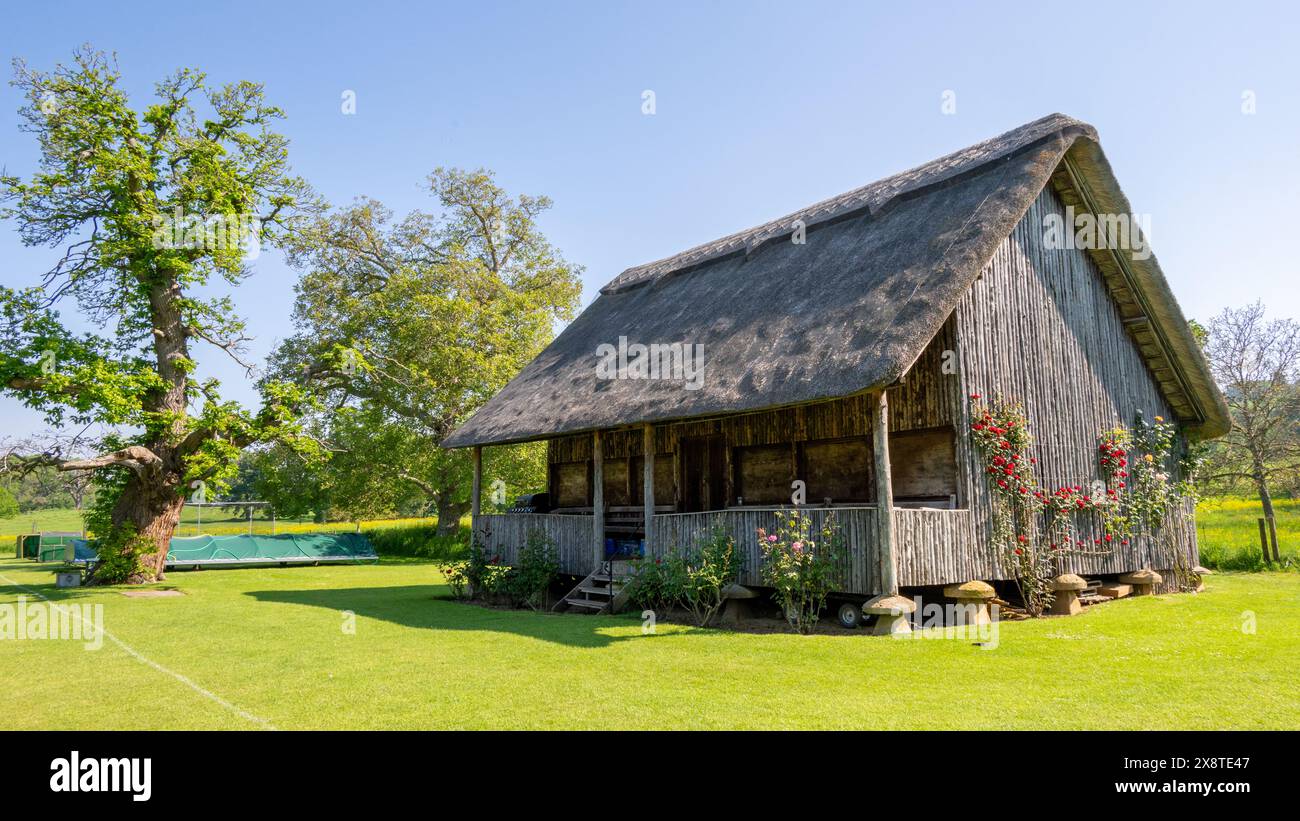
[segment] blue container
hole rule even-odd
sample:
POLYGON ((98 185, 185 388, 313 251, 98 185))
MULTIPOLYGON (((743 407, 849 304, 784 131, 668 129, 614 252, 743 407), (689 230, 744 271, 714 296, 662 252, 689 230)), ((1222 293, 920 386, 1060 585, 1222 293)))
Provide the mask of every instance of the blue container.
POLYGON ((613 559, 618 560, 645 557, 644 539, 617 539, 607 536, 604 547, 604 555, 607 560, 613 559))

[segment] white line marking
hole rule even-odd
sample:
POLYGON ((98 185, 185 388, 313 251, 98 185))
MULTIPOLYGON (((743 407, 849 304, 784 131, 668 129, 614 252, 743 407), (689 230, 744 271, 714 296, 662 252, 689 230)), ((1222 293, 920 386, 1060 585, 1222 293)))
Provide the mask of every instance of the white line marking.
MULTIPOLYGON (((171 676, 183 684, 211 701, 249 721, 270 730, 276 729, 271 723, 240 708, 202 687, 188 678, 153 661, 129 646, 104 628, 103 634, 134 659, 158 671, 171 676)), ((44 601, 57 605, 39 592, 18 583, 1 573, 0 578, 11 586, 25 591, 44 601)), ((94 625, 90 624, 80 613, 79 608, 70 608, 70 612, 75 613, 82 622, 94 630, 94 625)))

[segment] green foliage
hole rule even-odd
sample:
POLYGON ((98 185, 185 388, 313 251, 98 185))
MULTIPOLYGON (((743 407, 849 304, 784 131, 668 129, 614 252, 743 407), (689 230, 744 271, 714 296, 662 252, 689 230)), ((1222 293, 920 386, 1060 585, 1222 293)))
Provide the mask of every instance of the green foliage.
POLYGON ((462 568, 458 570, 475 597, 496 602, 503 601, 514 607, 525 607, 536 610, 544 605, 547 591, 558 576, 560 568, 557 549, 553 541, 539 531, 530 531, 523 546, 519 549, 517 562, 514 568, 503 564, 501 556, 487 551, 476 540, 471 543, 468 556, 462 568))
MULTIPOLYGON (((335 409, 318 421, 334 450, 327 476, 335 504, 353 517, 379 515, 416 503, 435 508, 441 521, 454 521, 469 507, 470 454, 442 449, 438 444, 543 349, 552 337, 556 322, 573 318, 581 295, 580 268, 566 261, 544 238, 535 219, 551 205, 545 197, 510 197, 485 171, 437 170, 429 177, 428 188, 443 209, 439 216, 416 211, 399 219, 380 202, 365 199, 318 221, 293 244, 291 262, 302 271, 293 319, 298 332, 275 354, 276 373, 311 387, 335 409)), ((490 509, 495 480, 504 482, 503 500, 545 486, 544 444, 489 449, 484 461, 484 492, 490 509)))
POLYGON ((0 519, 13 517, 17 515, 19 511, 19 506, 17 501, 12 493, 4 487, 0 487, 0 519))
POLYGON ((321 524, 332 519, 340 520, 348 517, 344 511, 332 517, 334 488, 329 478, 329 467, 326 459, 304 458, 296 448, 280 443, 247 450, 240 461, 240 475, 241 489, 246 498, 269 502, 278 517, 289 518, 311 517, 321 524))
POLYGON ((627 591, 628 601, 637 608, 659 611, 666 611, 680 602, 684 586, 682 575, 683 563, 677 560, 674 554, 670 554, 666 557, 657 557, 653 559, 637 559, 632 562, 632 571, 627 582, 627 591))
POLYGON ((560 568, 557 549, 553 541, 539 531, 531 531, 528 535, 524 546, 520 548, 517 565, 508 574, 506 591, 512 605, 518 607, 524 606, 536 610, 545 604, 547 590, 558 576, 560 568))
POLYGON ((1172 475, 1175 466, 1173 454, 1177 427, 1157 415, 1153 422, 1147 420, 1142 412, 1138 410, 1131 433, 1133 453, 1128 494, 1121 494, 1136 524, 1149 533, 1156 533, 1182 496, 1179 488, 1191 489, 1191 483, 1180 484, 1172 475))
POLYGON ((723 591, 726 586, 737 581, 743 566, 743 556, 737 551, 731 535, 722 526, 715 526, 699 542, 684 550, 672 550, 666 556, 648 560, 637 560, 628 583, 628 600, 637 607, 662 610, 680 605, 691 612, 697 625, 708 626, 724 602, 723 591))
POLYGON ((91 492, 89 476, 81 472, 61 472, 50 466, 38 466, 8 478, 0 484, 11 492, 16 501, 20 511, 38 511, 63 508, 80 508, 88 499, 91 492))
POLYGON ((486 584, 491 568, 499 566, 500 557, 489 553, 477 539, 472 539, 465 571, 467 582, 472 592, 476 596, 486 589, 486 584))
POLYGON ((145 574, 143 558, 155 549, 150 542, 140 537, 131 525, 113 525, 113 510, 124 486, 129 477, 125 469, 117 468, 98 472, 96 476, 98 488, 94 503, 87 510, 85 516, 86 530, 94 536, 94 548, 99 559, 92 568, 91 576, 98 584, 120 584, 127 583, 145 574))
POLYGON ((439 569, 446 580, 454 598, 463 599, 467 597, 468 589, 468 561, 463 560, 439 563, 439 569))
POLYGON ((369 529, 364 532, 379 556, 400 556, 430 559, 452 559, 464 556, 468 553, 469 528, 461 528, 450 536, 439 533, 436 525, 420 525, 369 529))
POLYGON ((483 569, 480 578, 480 583, 475 587, 475 592, 478 597, 494 602, 510 599, 510 580, 511 568, 503 565, 491 564, 483 569))
POLYGON ((833 516, 828 516, 820 530, 814 532, 811 518, 797 510, 788 512, 776 511, 777 526, 771 534, 760 528, 757 535, 763 560, 761 575, 765 585, 774 588, 774 597, 790 624, 801 634, 811 634, 830 593, 842 586, 840 563, 843 557, 843 538, 833 516))
POLYGON ((710 532, 688 557, 683 570, 682 598, 699 626, 708 626, 724 602, 724 587, 737 581, 743 565, 743 557, 737 550, 733 539, 725 529, 720 526, 713 528, 710 532))

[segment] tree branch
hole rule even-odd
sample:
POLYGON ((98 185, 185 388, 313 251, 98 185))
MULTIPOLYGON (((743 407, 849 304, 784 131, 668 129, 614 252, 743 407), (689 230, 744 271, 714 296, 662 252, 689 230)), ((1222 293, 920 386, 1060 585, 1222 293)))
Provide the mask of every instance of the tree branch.
POLYGON ((135 445, 107 454, 87 459, 59 461, 53 464, 61 472, 95 470, 113 466, 126 467, 141 476, 159 471, 162 465, 162 459, 150 449, 139 445, 135 445))

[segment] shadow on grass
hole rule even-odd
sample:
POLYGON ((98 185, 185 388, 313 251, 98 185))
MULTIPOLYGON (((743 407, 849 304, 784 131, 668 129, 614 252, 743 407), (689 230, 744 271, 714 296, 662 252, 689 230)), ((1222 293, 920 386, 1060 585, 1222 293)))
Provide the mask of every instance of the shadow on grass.
MULTIPOLYGON (((640 624, 633 616, 600 616, 576 614, 562 614, 489 608, 449 599, 446 584, 311 590, 271 590, 249 591, 245 594, 259 601, 323 608, 335 612, 350 611, 358 615, 416 629, 501 632, 574 647, 599 648, 632 638, 642 639, 659 637, 642 635, 639 630, 634 635, 614 636, 601 631, 608 628, 640 624)), ((690 635, 691 630, 670 635, 690 635)))
MULTIPOLYGON (((113 587, 84 587, 58 588, 55 581, 55 574, 62 569, 61 565, 54 563, 39 563, 32 560, 14 560, 0 563, 0 576, 5 576, 0 581, 0 595, 19 597, 31 597, 34 593, 56 602, 90 596, 117 589, 113 587)), ((150 586, 156 589, 169 586, 165 585, 150 586)))

